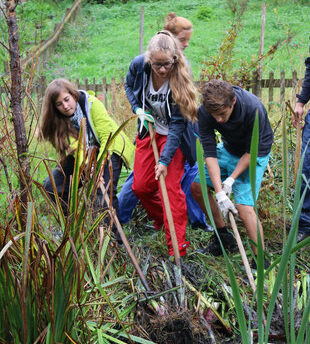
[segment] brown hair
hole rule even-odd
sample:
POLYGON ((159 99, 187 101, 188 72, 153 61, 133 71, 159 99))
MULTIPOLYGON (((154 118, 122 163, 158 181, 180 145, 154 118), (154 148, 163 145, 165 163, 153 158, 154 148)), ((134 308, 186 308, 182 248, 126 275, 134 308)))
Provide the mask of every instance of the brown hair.
POLYGON ((61 114, 57 109, 55 104, 60 92, 65 91, 72 95, 75 100, 78 101, 80 94, 76 87, 66 79, 54 79, 48 86, 45 92, 42 109, 42 113, 39 124, 39 138, 49 141, 55 148, 58 153, 60 153, 62 159, 64 158, 69 147, 69 136, 78 137, 75 129, 68 118, 61 114))
POLYGON ((145 56, 145 62, 149 64, 153 54, 160 51, 172 56, 175 62, 173 67, 171 70, 169 78, 169 84, 174 102, 179 106, 184 117, 192 121, 196 120, 197 112, 197 107, 195 95, 195 87, 192 80, 189 69, 180 46, 180 42, 168 31, 160 31, 150 40, 145 56))
POLYGON ((163 29, 169 31, 175 35, 178 35, 181 31, 186 30, 192 30, 193 26, 191 22, 187 19, 183 17, 177 16, 174 12, 170 12, 166 17, 166 22, 163 29))
POLYGON ((202 89, 202 98, 203 104, 207 112, 211 114, 215 113, 219 113, 226 108, 232 106, 235 97, 235 93, 231 84, 227 81, 214 79, 206 83, 205 84, 202 89))

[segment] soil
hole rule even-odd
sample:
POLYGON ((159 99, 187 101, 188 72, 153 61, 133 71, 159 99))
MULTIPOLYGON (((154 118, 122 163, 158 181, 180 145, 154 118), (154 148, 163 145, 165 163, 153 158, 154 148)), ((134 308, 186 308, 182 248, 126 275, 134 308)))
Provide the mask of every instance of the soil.
POLYGON ((180 313, 176 311, 164 316, 153 315, 147 314, 150 312, 140 309, 138 313, 140 319, 136 319, 139 326, 144 328, 145 331, 149 334, 149 338, 154 342, 158 344, 206 344, 211 343, 207 329, 201 325, 199 321, 191 317, 189 313, 184 311, 180 313), (145 313, 141 316, 143 311, 145 313))

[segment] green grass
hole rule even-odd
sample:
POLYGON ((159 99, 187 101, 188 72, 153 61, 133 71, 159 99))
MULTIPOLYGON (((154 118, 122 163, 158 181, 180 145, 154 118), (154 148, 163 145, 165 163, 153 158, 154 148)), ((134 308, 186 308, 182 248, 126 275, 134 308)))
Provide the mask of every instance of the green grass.
MULTIPOLYGON (((50 0, 31 0, 17 6, 17 12, 19 31, 19 42, 21 54, 21 58, 25 57, 28 50, 50 36, 54 31, 54 25, 62 20, 64 16, 66 8, 71 8, 73 1, 71 0, 56 1, 50 0)), ((7 44, 7 26, 5 21, 0 14, 0 41, 5 44, 7 44)), ((0 44, 0 61, 7 60, 8 56, 6 51, 0 44)), ((3 73, 3 62, 0 65, 0 73, 3 73)))
MULTIPOLYGON (((201 61, 208 60, 211 56, 215 56, 222 39, 228 29, 233 17, 226 1, 209 0, 207 4, 208 11, 205 11, 206 4, 205 0, 198 0, 186 1, 182 0, 168 1, 159 0, 155 2, 145 1, 129 1, 125 4, 117 4, 109 6, 94 4, 85 4, 80 13, 75 24, 67 26, 64 37, 60 41, 54 55, 50 60, 46 74, 49 80, 60 76, 72 79, 95 78, 99 80, 105 75, 109 80, 112 76, 118 77, 126 75, 130 61, 134 56, 139 54, 139 24, 140 6, 144 6, 144 47, 157 30, 162 28, 166 14, 173 11, 192 20, 194 27, 194 31, 190 45, 186 51, 186 55, 191 64, 195 80, 200 76, 202 66, 201 61)), ((279 38, 286 39, 288 32, 292 32, 294 36, 291 42, 282 44, 272 60, 265 62, 264 69, 266 73, 272 70, 278 73, 282 68, 288 72, 294 69, 303 70, 303 61, 308 52, 309 39, 306 33, 310 31, 309 8, 305 1, 292 2, 285 1, 268 1, 266 15, 265 44, 265 53, 279 38)), ((243 59, 250 61, 253 55, 258 55, 260 38, 261 14, 262 1, 250 1, 242 21, 243 27, 237 39, 234 66, 238 66, 243 59)))

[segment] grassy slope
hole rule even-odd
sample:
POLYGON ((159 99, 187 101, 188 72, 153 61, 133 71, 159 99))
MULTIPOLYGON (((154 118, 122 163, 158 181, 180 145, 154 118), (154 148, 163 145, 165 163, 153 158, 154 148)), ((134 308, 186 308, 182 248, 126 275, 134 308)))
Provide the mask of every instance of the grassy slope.
MULTIPOLYGON (((232 15, 225 0, 217 1, 211 0, 207 3, 211 10, 211 18, 199 19, 198 14, 206 5, 204 0, 185 1, 181 0, 169 1, 160 0, 155 2, 134 1, 109 7, 101 5, 85 5, 75 25, 67 28, 66 35, 60 42, 55 55, 51 58, 47 75, 49 79, 61 76, 74 79, 97 78, 125 75, 131 60, 139 51, 139 20, 140 6, 144 6, 145 33, 144 40, 144 47, 155 32, 163 26, 164 18, 168 12, 174 11, 179 15, 189 18, 194 23, 194 32, 190 46, 185 52, 191 64, 195 78, 198 78, 202 66, 200 62, 215 54, 232 19, 232 15)), ((281 68, 289 71, 295 68, 299 69, 308 51, 309 39, 306 33, 310 30, 309 5, 282 1, 278 4, 274 1, 268 1, 266 18, 265 51, 280 38, 285 39, 290 28, 295 35, 289 46, 289 53, 286 44, 281 46, 274 59, 268 62, 265 67, 265 71, 273 70, 278 73, 281 68)), ((250 1, 243 20, 244 27, 237 40, 235 66, 239 64, 238 59, 249 59, 258 53, 259 48, 261 17, 261 1, 250 1)))
MULTIPOLYGON (((26 55, 26 51, 34 45, 39 44, 40 40, 44 40, 52 34, 54 30, 54 24, 60 22, 64 16, 66 8, 71 8, 73 1, 71 0, 56 1, 50 0, 32 0, 19 5, 17 8, 17 12, 19 29, 19 39, 21 55, 22 59, 26 55)), ((7 43, 7 26, 0 14, 0 42, 7 43)), ((0 60, 8 59, 7 52, 0 44, 0 60)), ((0 67, 0 73, 3 73, 3 65, 1 62, 0 67)))

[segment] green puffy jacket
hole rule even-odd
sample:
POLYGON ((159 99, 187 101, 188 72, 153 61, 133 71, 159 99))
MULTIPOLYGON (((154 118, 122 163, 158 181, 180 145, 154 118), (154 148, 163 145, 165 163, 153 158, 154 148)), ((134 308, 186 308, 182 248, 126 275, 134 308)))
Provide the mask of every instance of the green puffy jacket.
MULTIPOLYGON (((111 136, 118 130, 119 126, 109 115, 103 103, 93 95, 88 93, 84 91, 79 91, 86 96, 85 99, 85 104, 80 104, 84 107, 87 118, 88 123, 96 139, 100 146, 98 157, 99 159, 105 147, 110 136, 111 136)), ((134 160, 135 147, 125 133, 121 131, 112 142, 109 142, 109 150, 110 154, 115 153, 119 155, 123 160, 127 168, 131 168, 134 160)), ((76 142, 72 142, 70 139, 71 143, 71 149, 75 149, 76 142)))

